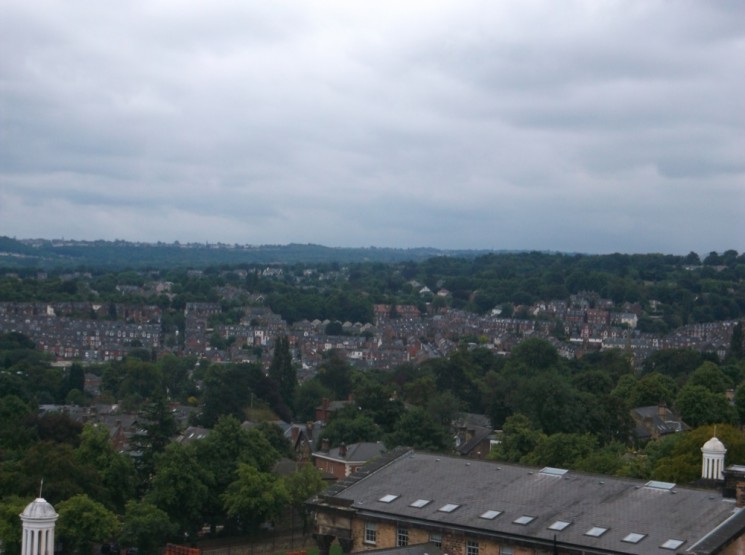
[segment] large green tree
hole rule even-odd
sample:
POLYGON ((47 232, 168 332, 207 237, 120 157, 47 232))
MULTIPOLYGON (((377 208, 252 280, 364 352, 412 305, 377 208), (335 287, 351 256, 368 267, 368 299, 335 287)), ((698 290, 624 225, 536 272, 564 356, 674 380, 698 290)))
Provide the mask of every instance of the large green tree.
POLYGON ((222 497, 227 514, 238 522, 239 527, 246 531, 255 530, 261 523, 277 518, 290 501, 290 496, 284 481, 280 480, 273 474, 261 471, 248 464, 242 463, 238 466, 236 479, 229 485, 222 497))
POLYGON ((171 520, 168 514, 154 505, 143 501, 129 500, 126 505, 120 537, 120 541, 126 545, 136 547, 142 554, 157 553, 167 540, 175 535, 177 527, 171 520))
POLYGON ((114 449, 107 429, 103 426, 86 425, 81 435, 81 441, 75 453, 80 464, 93 466, 98 474, 98 481, 102 486, 101 496, 99 500, 112 510, 122 511, 126 503, 134 494, 136 482, 134 465, 130 456, 118 452, 114 449))
POLYGON ((24 499, 18 496, 12 495, 0 499, 0 543, 6 555, 19 555, 21 550, 22 530, 21 522, 19 515, 25 508, 28 503, 28 499, 24 499))
POLYGON ((72 497, 58 504, 56 508, 59 515, 57 526, 57 532, 66 549, 72 552, 76 551, 82 554, 88 554, 92 552, 92 544, 104 542, 113 539, 119 530, 119 523, 115 514, 107 509, 101 504, 91 499, 83 493, 72 497))
POLYGON ((144 500, 162 509, 177 526, 181 537, 185 534, 192 538, 205 521, 206 505, 209 498, 209 492, 214 482, 214 476, 201 466, 193 447, 172 442, 164 451, 156 457, 155 474, 152 480, 152 488, 144 500))
POLYGON ((384 436, 384 444, 390 449, 399 446, 407 446, 427 451, 446 452, 453 448, 448 429, 435 420, 424 408, 414 407, 405 412, 396 425, 393 432, 384 436))

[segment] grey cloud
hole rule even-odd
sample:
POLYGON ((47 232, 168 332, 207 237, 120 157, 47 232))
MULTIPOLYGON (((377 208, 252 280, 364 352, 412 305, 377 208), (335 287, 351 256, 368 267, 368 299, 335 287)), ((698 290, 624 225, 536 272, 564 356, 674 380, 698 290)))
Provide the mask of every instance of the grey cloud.
POLYGON ((738 93, 745 84, 742 18, 745 9, 740 2, 658 2, 653 0, 591 4, 580 2, 470 2, 353 4, 342 2, 267 4, 165 2, 124 4, 116 8, 89 1, 74 6, 6 0, 0 49, 0 233, 22 236, 68 236, 171 240, 219 240, 229 242, 310 242, 357 245, 529 248, 602 251, 687 251, 733 248, 732 237, 745 237, 736 208, 745 209, 742 156, 745 116, 738 93))

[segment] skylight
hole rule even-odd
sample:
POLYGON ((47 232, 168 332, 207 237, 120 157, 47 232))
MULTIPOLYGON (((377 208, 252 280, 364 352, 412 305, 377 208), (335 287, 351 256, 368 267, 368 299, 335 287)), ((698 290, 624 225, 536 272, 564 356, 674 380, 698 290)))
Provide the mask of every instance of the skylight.
POLYGON ((676 485, 675 483, 665 482, 652 480, 647 482, 644 486, 653 489, 666 490, 668 491, 673 489, 676 485))
POLYGON ((621 540, 624 542, 633 543, 635 544, 640 542, 640 541, 646 537, 646 534, 634 533, 630 533, 621 540))
POLYGON ((599 527, 593 527, 585 533, 585 535, 595 537, 599 537, 606 533, 608 529, 607 528, 599 527))
POLYGON ((493 510, 487 510, 487 511, 481 514, 480 518, 489 520, 493 520, 494 519, 502 513, 501 511, 493 510))
POLYGON ((684 543, 685 543, 685 540, 672 539, 668 539, 670 540, 665 541, 660 547, 664 549, 673 550, 677 549, 679 547, 684 543))
POLYGON ((561 531, 568 527, 570 524, 570 522, 558 520, 554 522, 549 526, 548 525, 548 529, 556 531, 561 531))
POLYGON ((513 519, 513 523, 521 525, 526 525, 535 520, 535 517, 526 515, 523 515, 514 520, 513 519))
POLYGON ((411 507, 420 508, 421 508, 427 505, 431 502, 431 500, 425 499, 418 499, 410 504, 411 507))
POLYGON ((378 500, 385 503, 390 503, 399 497, 399 495, 390 494, 386 494, 378 500))
POLYGON ((568 471, 569 470, 559 468, 549 467, 544 467, 540 472, 541 474, 548 475, 557 476, 561 476, 565 475, 568 471))
POLYGON ((446 504, 438 509, 439 512, 444 512, 449 513, 454 511, 461 505, 455 504, 446 504))

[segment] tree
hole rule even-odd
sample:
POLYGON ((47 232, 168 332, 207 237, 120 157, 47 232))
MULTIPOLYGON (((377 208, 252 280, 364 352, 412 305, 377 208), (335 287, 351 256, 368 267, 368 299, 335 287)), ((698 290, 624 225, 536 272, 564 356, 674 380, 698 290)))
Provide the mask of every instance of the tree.
POLYGON ((346 399, 352 389, 352 382, 351 377, 352 369, 342 355, 335 351, 331 351, 328 357, 320 365, 317 376, 322 385, 332 391, 336 399, 346 399))
POLYGON ((275 344, 273 356, 268 372, 269 377, 277 383, 279 389, 279 393, 285 404, 290 408, 294 407, 295 401, 295 393, 297 385, 297 376, 290 351, 289 340, 287 336, 280 336, 277 340, 275 344))
POLYGON ((533 452, 540 443, 545 439, 545 435, 539 430, 535 428, 530 419, 526 415, 517 413, 507 418, 503 427, 503 433, 501 442, 494 451, 493 458, 510 462, 519 462, 526 456, 533 452))
POLYGON ((278 479, 272 474, 260 471, 249 464, 241 463, 238 467, 236 479, 228 487, 222 497, 227 515, 236 520, 240 529, 247 531, 255 530, 261 523, 277 518, 283 509, 290 502, 290 496, 283 481, 278 479))
POLYGON ((4 423, 0 427, 0 450, 7 451, 21 450, 26 447, 36 439, 36 431, 33 427, 29 425, 33 417, 33 413, 30 408, 22 399, 15 395, 6 395, 0 399, 0 422, 4 423))
POLYGON ((318 379, 314 378, 305 381, 298 387, 295 406, 295 413, 297 418, 301 421, 315 421, 315 410, 317 406, 321 405, 323 398, 332 398, 333 392, 322 384, 318 379))
POLYGON ((54 504, 77 494, 85 493, 94 498, 100 498, 102 494, 102 486, 99 482, 97 472, 90 463, 78 461, 72 445, 45 441, 36 443, 23 452, 23 456, 17 460, 7 461, 0 476, 2 493, 6 494, 10 493, 28 497, 37 493, 42 477, 45 483, 44 492, 45 498, 54 504))
POLYGON ((390 449, 399 446, 409 446, 416 449, 445 452, 451 449, 452 445, 447 428, 438 423, 424 408, 415 407, 404 413, 392 432, 384 437, 384 444, 390 449))
POLYGON ((729 356, 737 360, 743 359, 745 356, 745 335, 743 332, 743 325, 741 321, 738 321, 734 327, 733 330, 730 342, 729 356))
POLYGON ((71 390, 76 390, 80 392, 84 392, 85 377, 83 367, 78 363, 73 363, 69 370, 66 383, 66 390, 63 394, 65 397, 71 390))
POLYGON ((57 527, 59 537, 70 551, 77 550, 84 555, 92 552, 92 544, 107 541, 114 537, 120 527, 116 515, 108 510, 101 504, 91 499, 86 494, 78 494, 58 504, 57 509, 59 516, 57 527))
POLYGON ((218 525, 224 518, 225 514, 221 496, 236 478, 239 463, 246 463, 268 473, 280 457, 279 453, 274 449, 264 435, 256 429, 246 430, 242 428, 239 421, 231 416, 222 416, 209 435, 204 439, 194 444, 197 459, 202 467, 213 479, 203 507, 204 520, 212 525, 218 525))
POLYGON ((335 446, 345 443, 348 444, 365 441, 376 441, 380 439, 382 435, 381 429, 370 417, 359 412, 356 407, 351 407, 350 409, 342 411, 334 415, 334 418, 327 424, 322 433, 324 438, 329 440, 330 445, 335 446))
POLYGON ((22 529, 21 522, 19 515, 25 508, 29 501, 14 495, 5 497, 0 500, 0 544, 7 555, 18 555, 21 550, 22 529))
POLYGON ((176 532, 177 526, 172 523, 168 514, 154 505, 143 501, 131 500, 127 502, 121 532, 120 541, 126 545, 134 546, 142 553, 157 553, 159 548, 165 544, 168 538, 172 537, 176 532))
POLYGON ((692 427, 696 427, 706 424, 724 423, 733 424, 737 421, 737 414, 735 409, 723 394, 713 392, 701 385, 686 385, 681 390, 676 399, 675 405, 683 420, 692 427))
POLYGON ((195 537, 197 531, 205 520, 204 514, 209 492, 215 478, 199 464, 195 450, 190 446, 171 442, 164 452, 156 456, 155 474, 152 481, 152 489, 144 499, 167 513, 172 522, 177 525, 180 535, 186 534, 195 537))
POLYGON ((724 373, 719 366, 710 361, 706 361, 693 372, 686 383, 686 385, 700 385, 715 393, 724 393, 732 387, 732 382, 724 373))
POLYGON ((567 468, 571 468, 597 450, 597 440, 592 434, 557 433, 543 438, 531 453, 522 458, 521 462, 534 465, 567 468))
POLYGON ((132 438, 131 443, 138 454, 136 461, 141 480, 148 481, 153 471, 155 457, 164 450, 178 431, 175 420, 164 396, 156 396, 145 404, 139 416, 139 429, 137 434, 132 438))
POLYGON ((83 430, 80 444, 76 450, 76 456, 80 463, 92 465, 98 473, 98 482, 103 486, 102 497, 99 501, 104 502, 109 508, 119 511, 123 509, 127 500, 131 498, 135 489, 135 468, 130 456, 117 452, 112 446, 108 430, 102 426, 86 425, 83 430))
POLYGON ((304 464, 295 472, 284 477, 285 487, 289 496, 289 502, 293 509, 302 516, 304 532, 307 528, 309 514, 306 502, 310 497, 324 489, 326 484, 319 470, 310 464, 304 464))
MULTIPOLYGON (((224 366, 212 365, 207 370, 203 381, 204 385, 204 391, 202 402, 201 424, 207 427, 213 427, 221 415, 232 415, 242 421, 245 417, 244 407, 250 402, 252 391, 251 386, 253 365, 230 365, 224 366)), ((262 370, 258 369, 259 373, 263 375, 262 370)))

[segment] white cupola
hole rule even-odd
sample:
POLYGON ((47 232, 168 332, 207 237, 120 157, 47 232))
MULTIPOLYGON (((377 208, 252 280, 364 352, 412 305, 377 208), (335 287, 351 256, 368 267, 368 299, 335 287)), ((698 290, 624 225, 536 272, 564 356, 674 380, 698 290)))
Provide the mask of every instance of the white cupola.
POLYGON ((59 515, 55 511, 52 505, 40 497, 29 504, 21 514, 22 526, 22 548, 21 555, 54 555, 54 535, 55 523, 59 515))
POLYGON ((722 442, 717 437, 713 437, 707 441, 701 449, 703 456, 701 478, 720 481, 724 479, 723 473, 725 457, 727 450, 722 442))

